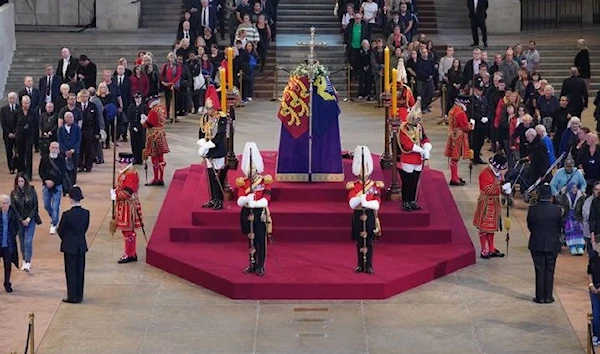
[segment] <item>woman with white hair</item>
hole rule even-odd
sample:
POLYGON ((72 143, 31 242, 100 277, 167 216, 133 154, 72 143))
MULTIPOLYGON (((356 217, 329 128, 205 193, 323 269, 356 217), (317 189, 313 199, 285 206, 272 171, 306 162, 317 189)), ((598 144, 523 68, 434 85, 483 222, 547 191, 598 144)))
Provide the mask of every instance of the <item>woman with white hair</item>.
POLYGON ((542 124, 538 124, 540 125, 535 126, 535 130, 542 142, 545 146, 547 151, 550 164, 553 164, 556 160, 552 141, 548 135, 547 132, 546 127, 542 124))
POLYGON ((572 117, 569 121, 567 125, 567 129, 562 135, 559 148, 559 154, 565 153, 569 154, 573 146, 577 143, 578 137, 579 132, 581 127, 581 120, 577 117, 572 117))
POLYGON ((60 87, 60 95, 56 96, 54 100, 54 111, 59 113, 61 109, 67 105, 67 102, 68 96, 70 92, 70 86, 67 84, 62 84, 60 87))
POLYGON ((591 79, 590 60, 590 56, 588 48, 585 39, 577 39, 577 47, 579 51, 574 59, 574 66, 578 68, 580 78, 584 79, 588 91, 589 93, 591 79))
POLYGON ((18 251, 16 238, 19 231, 19 223, 18 216, 14 208, 11 207, 11 198, 7 195, 2 194, 0 198, 1 215, 0 220, 0 256, 3 260, 4 270, 4 284, 5 292, 13 292, 10 280, 12 265, 13 264, 18 268, 18 251))

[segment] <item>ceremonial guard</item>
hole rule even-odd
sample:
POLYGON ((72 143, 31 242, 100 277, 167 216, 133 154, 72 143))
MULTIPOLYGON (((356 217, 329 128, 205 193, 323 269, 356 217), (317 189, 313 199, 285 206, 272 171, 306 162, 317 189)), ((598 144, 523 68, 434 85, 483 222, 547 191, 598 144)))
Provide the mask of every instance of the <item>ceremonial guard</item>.
POLYGON ((134 156, 134 165, 142 164, 143 161, 142 154, 146 140, 146 129, 143 127, 142 122, 143 117, 147 117, 148 113, 148 107, 143 102, 141 91, 134 94, 134 103, 129 106, 127 114, 131 138, 131 142, 132 152, 134 156))
POLYGON ((451 174, 451 179, 449 184, 453 186, 461 186, 465 184, 465 181, 459 177, 458 168, 458 162, 460 158, 467 159, 471 158, 470 153, 468 133, 473 129, 473 123, 469 121, 466 111, 466 105, 468 105, 469 97, 465 96, 457 96, 454 106, 450 110, 448 114, 448 137, 444 155, 449 158, 449 162, 451 174))
POLYGON ((377 213, 380 207, 381 199, 381 192, 380 188, 383 188, 383 182, 379 181, 375 182, 370 179, 373 169, 373 162, 371 154, 367 146, 357 146, 354 153, 353 158, 352 173, 360 179, 353 182, 348 182, 346 188, 348 191, 348 200, 350 208, 354 210, 352 222, 352 239, 357 242, 357 266, 354 271, 358 273, 363 272, 369 274, 373 274, 373 245, 374 237, 380 234, 380 226, 377 213))
POLYGON ((199 141, 197 142, 200 147, 198 153, 206 161, 210 192, 211 199, 201 207, 217 210, 222 209, 224 198, 224 190, 228 167, 225 162, 225 157, 227 153, 226 135, 227 129, 227 115, 215 108, 213 98, 207 97, 205 104, 206 112, 202 117, 199 132, 199 141))
POLYGON ((412 211, 421 210, 422 208, 418 206, 416 199, 421 174, 425 161, 429 159, 432 147, 421 123, 422 114, 421 107, 421 100, 419 96, 416 103, 410 110, 406 121, 401 124, 398 134, 399 148, 401 154, 400 161, 397 167, 401 177, 402 183, 402 206, 404 211, 412 211))
POLYGON ((397 91, 398 97, 398 107, 397 111, 398 117, 402 122, 406 121, 407 116, 409 111, 411 107, 415 105, 415 99, 412 91, 410 87, 406 85, 407 77, 406 71, 404 67, 404 61, 399 59, 398 66, 398 74, 397 83, 398 87, 397 91))
POLYGON ((504 183, 504 179, 501 171, 507 170, 507 160, 502 154, 497 154, 489 159, 487 167, 482 170, 479 176, 479 184, 480 194, 478 198, 473 220, 473 224, 479 231, 479 235, 481 246, 481 258, 488 259, 491 257, 504 257, 504 254, 495 248, 494 241, 494 233, 499 230, 500 226, 501 208, 500 194, 503 192, 508 195, 512 192, 510 183, 504 183))
POLYGON ((146 145, 142 155, 143 160, 150 156, 153 166, 154 177, 151 183, 146 183, 146 186, 164 186, 164 171, 166 163, 164 161, 164 154, 169 153, 169 149, 164 130, 164 124, 166 117, 166 109, 164 105, 159 104, 159 96, 151 96, 148 101, 149 112, 147 117, 142 116, 141 122, 146 131, 146 145))
POLYGON ((139 176, 133 165, 134 158, 132 153, 119 153, 119 162, 122 169, 117 179, 115 188, 110 191, 112 200, 116 202, 115 215, 115 221, 112 232, 116 229, 120 229, 124 237, 125 251, 123 256, 119 259, 118 263, 125 263, 137 261, 136 242, 136 234, 135 230, 143 227, 141 205, 138 198, 139 182, 139 176))
POLYGON ((271 196, 271 191, 272 175, 266 175, 262 176, 260 175, 264 170, 264 166, 262 158, 256 144, 252 142, 248 142, 245 146, 242 161, 242 169, 246 177, 240 177, 235 181, 238 188, 238 194, 237 204, 242 208, 241 213, 241 225, 242 233, 248 236, 249 250, 249 265, 244 271, 244 273, 254 273, 262 277, 265 273, 264 267, 266 255, 267 238, 272 232, 272 222, 268 208, 269 203, 271 196))

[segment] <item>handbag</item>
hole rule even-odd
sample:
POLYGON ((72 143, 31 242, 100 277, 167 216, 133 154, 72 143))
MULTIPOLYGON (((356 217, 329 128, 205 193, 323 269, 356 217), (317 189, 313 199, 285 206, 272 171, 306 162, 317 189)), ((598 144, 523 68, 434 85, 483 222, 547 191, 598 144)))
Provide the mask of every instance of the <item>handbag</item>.
POLYGON ((193 90, 196 91, 202 89, 205 84, 205 79, 203 75, 201 74, 199 75, 194 77, 193 80, 193 90))

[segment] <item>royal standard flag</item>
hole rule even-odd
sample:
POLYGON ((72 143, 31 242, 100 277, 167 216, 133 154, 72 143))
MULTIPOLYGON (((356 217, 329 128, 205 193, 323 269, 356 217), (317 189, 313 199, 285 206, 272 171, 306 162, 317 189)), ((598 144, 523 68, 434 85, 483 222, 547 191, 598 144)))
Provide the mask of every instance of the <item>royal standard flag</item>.
POLYGON ((278 117, 282 121, 283 125, 296 140, 299 137, 307 131, 309 126, 309 79, 305 76, 290 76, 287 86, 284 90, 278 117))
POLYGON ((333 123, 338 122, 338 118, 340 113, 340 109, 338 103, 338 98, 335 90, 328 76, 320 76, 315 79, 313 90, 312 115, 313 133, 317 135, 322 135, 326 133, 333 123))

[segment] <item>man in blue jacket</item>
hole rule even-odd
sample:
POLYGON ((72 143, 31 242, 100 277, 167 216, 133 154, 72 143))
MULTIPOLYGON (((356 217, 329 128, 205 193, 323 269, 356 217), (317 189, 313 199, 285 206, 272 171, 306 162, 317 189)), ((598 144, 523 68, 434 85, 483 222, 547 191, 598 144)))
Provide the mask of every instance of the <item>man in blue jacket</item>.
POLYGON ((587 185, 584 177, 580 170, 575 167, 575 163, 573 159, 569 157, 570 158, 565 159, 564 167, 557 170, 552 179, 550 185, 552 191, 552 195, 555 196, 564 191, 566 194, 566 187, 568 183, 572 182, 576 184, 579 190, 584 191, 587 185))

